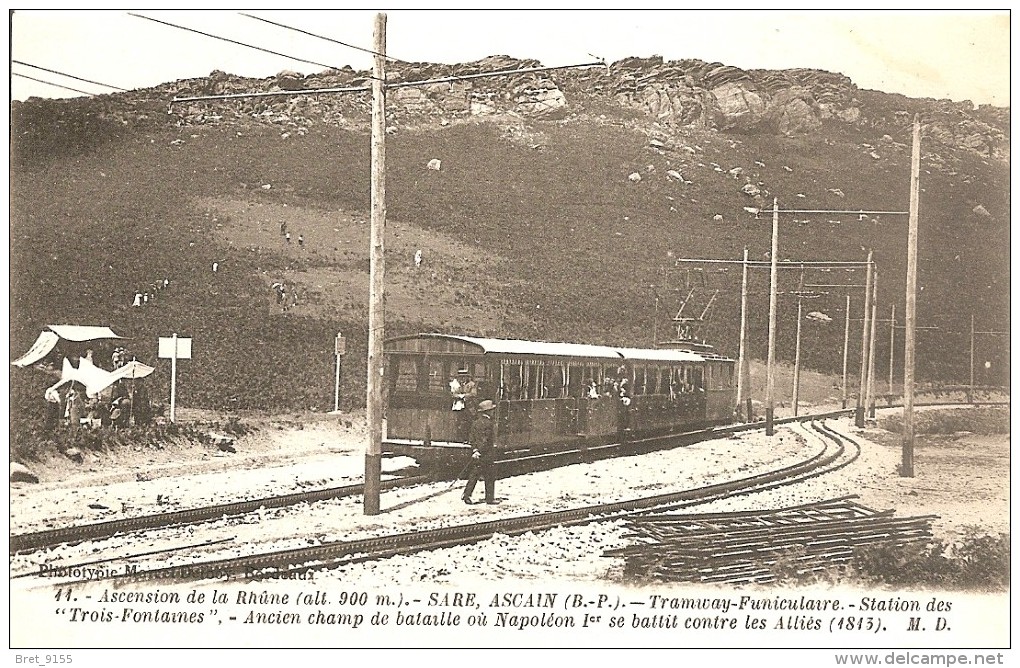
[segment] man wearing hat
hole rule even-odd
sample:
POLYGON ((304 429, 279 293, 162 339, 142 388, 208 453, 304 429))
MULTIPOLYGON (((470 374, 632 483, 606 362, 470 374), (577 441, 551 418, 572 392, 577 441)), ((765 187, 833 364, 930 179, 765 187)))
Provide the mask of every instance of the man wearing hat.
POLYGON ((498 503, 494 496, 495 486, 495 473, 494 458, 495 454, 494 437, 493 412, 495 408, 494 402, 490 400, 482 400, 477 407, 477 415, 471 425, 469 441, 473 448, 472 455, 473 464, 471 468, 471 472, 463 492, 462 498, 466 504, 473 504, 471 497, 476 484, 480 478, 484 478, 485 486, 485 503, 494 504, 498 503))

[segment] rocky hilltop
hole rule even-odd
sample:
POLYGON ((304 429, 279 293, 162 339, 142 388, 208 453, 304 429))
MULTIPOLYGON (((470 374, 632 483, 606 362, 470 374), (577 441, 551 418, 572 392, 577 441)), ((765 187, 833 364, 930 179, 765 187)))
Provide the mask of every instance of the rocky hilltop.
MULTIPOLYGON (((950 148, 960 148, 1007 163, 1009 159, 1009 110, 985 105, 977 108, 970 101, 920 100, 860 89, 845 75, 810 69, 750 70, 693 59, 666 61, 660 56, 622 59, 608 66, 453 81, 443 79, 486 72, 541 67, 539 61, 493 56, 467 64, 400 63, 387 72, 394 87, 388 94, 389 121, 413 124, 438 119, 446 123, 465 117, 512 113, 527 117, 564 118, 585 112, 582 100, 610 103, 667 127, 689 127, 739 133, 764 133, 790 136, 814 133, 824 124, 895 129, 908 125, 914 113, 922 113, 925 135, 950 148), (407 83, 440 80, 422 87, 407 83)), ((206 78, 181 80, 151 88, 61 103, 63 110, 83 104, 120 125, 171 123, 186 126, 215 123, 261 123, 292 126, 298 134, 317 124, 364 127, 370 112, 369 95, 329 93, 240 99, 232 104, 213 107, 202 101, 166 103, 170 100, 202 96, 344 88, 371 87, 370 73, 347 68, 303 75, 288 70, 264 79, 243 78, 215 70, 206 78)), ((51 102, 34 99, 13 105, 15 117, 27 107, 51 102)))

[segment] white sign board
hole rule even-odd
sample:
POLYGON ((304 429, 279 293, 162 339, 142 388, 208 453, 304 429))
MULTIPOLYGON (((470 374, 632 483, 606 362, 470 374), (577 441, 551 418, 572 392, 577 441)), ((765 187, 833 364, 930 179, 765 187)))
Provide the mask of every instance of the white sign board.
POLYGON ((158 340, 158 357, 170 359, 192 359, 192 339, 180 337, 176 338, 170 337, 160 337, 158 340), (176 340, 176 355, 174 349, 174 344, 176 340))

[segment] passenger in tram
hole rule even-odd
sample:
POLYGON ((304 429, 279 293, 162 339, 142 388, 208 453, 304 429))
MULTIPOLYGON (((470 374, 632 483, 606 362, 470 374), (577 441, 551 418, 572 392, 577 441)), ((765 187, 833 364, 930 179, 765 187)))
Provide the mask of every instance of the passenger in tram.
POLYGON ((453 400, 452 407, 452 411, 460 411, 464 409, 464 405, 462 387, 458 374, 452 374, 448 383, 448 386, 453 400))
POLYGON ((621 434, 620 439, 623 440, 623 432, 631 428, 630 409, 632 401, 630 394, 630 390, 627 378, 621 378, 618 382, 616 388, 616 395, 618 403, 617 424, 617 429, 621 434))
POLYGON ((629 384, 627 378, 621 378, 618 384, 618 396, 621 403, 625 406, 630 406, 631 402, 631 398, 629 384))
POLYGON ((562 380, 558 371, 558 370, 553 369, 553 373, 547 373, 546 379, 547 377, 548 382, 545 388, 545 398, 560 398, 562 390, 562 380))
POLYGON ((477 384, 470 375, 468 368, 461 368, 451 380, 449 385, 453 401, 452 410, 457 413, 457 437, 460 442, 467 442, 476 407, 477 397, 477 384))
POLYGON ((597 381, 593 378, 589 379, 585 393, 586 399, 600 399, 600 393, 597 381))
POLYGON ((602 394, 607 397, 615 396, 617 391, 617 380, 612 375, 607 373, 603 378, 602 389, 602 394))
POLYGON ((478 389, 478 382, 472 377, 467 369, 460 369, 458 372, 461 378, 461 382, 465 405, 468 411, 474 413, 477 407, 478 389))

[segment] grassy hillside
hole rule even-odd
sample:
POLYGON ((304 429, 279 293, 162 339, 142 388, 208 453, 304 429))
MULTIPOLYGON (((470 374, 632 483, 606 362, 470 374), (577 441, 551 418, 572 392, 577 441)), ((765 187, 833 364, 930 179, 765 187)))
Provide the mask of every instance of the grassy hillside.
MULTIPOLYGON (((767 259, 771 221, 745 212, 744 206, 770 206, 773 195, 786 207, 903 210, 909 197, 909 126, 898 117, 874 127, 835 125, 798 137, 661 127, 636 113, 577 92, 570 115, 546 122, 505 115, 440 124, 402 122, 387 139, 388 269, 388 334, 432 330, 582 342, 648 345, 669 335, 672 315, 691 284, 698 287, 690 306, 700 311, 712 291, 719 290, 706 335, 725 354, 736 355, 740 271, 689 272, 673 267, 673 257, 739 258, 745 245, 752 259, 767 259), (740 191, 748 181, 764 190, 757 200, 740 191), (419 247, 425 255, 423 267, 415 270, 409 259, 419 247), (443 160, 439 172, 425 169, 432 158, 443 160)), ((317 123, 300 132, 264 123, 173 126, 155 121, 126 129, 93 110, 56 102, 24 107, 14 116, 11 191, 11 353, 19 356, 46 323, 106 324, 131 337, 131 351, 153 362, 157 336, 193 335, 196 356, 180 368, 179 395, 183 406, 324 409, 332 406, 332 337, 342 329, 348 338, 343 405, 363 404, 368 272, 369 144, 366 132, 317 123), (132 296, 165 276, 172 286, 147 307, 131 308, 132 296), (283 312, 268 286, 283 280, 300 296, 298 305, 283 312), (278 231, 284 220, 295 238, 288 247, 278 231)), ((921 377, 960 381, 966 378, 970 312, 992 328, 1005 329, 1009 290, 1008 166, 967 151, 925 144, 919 271, 921 324, 938 324, 943 331, 922 334, 918 352, 921 377), (980 203, 990 215, 972 212, 980 203)), ((795 260, 863 260, 872 248, 879 267, 880 317, 895 303, 902 315, 906 217, 802 216, 783 219, 780 257, 795 260)), ((808 305, 833 317, 831 324, 805 322, 803 359, 808 368, 838 373, 842 346, 842 291, 833 291, 808 305)), ((765 356, 768 272, 751 274, 751 354, 765 356)), ((12 395, 28 402, 14 413, 31 417, 45 379, 18 370, 12 395)), ((779 358, 793 359, 796 303, 787 296, 780 303, 779 358)), ((863 276, 811 274, 807 283, 863 282, 863 276)), ((887 363, 888 325, 879 325, 878 364, 887 363)), ((859 328, 850 349, 851 366, 859 359, 859 328)), ((998 370, 1008 359, 988 345, 998 370)), ((799 276, 788 275, 781 290, 795 289, 799 276)), ((166 390, 165 372, 153 394, 166 390)))

